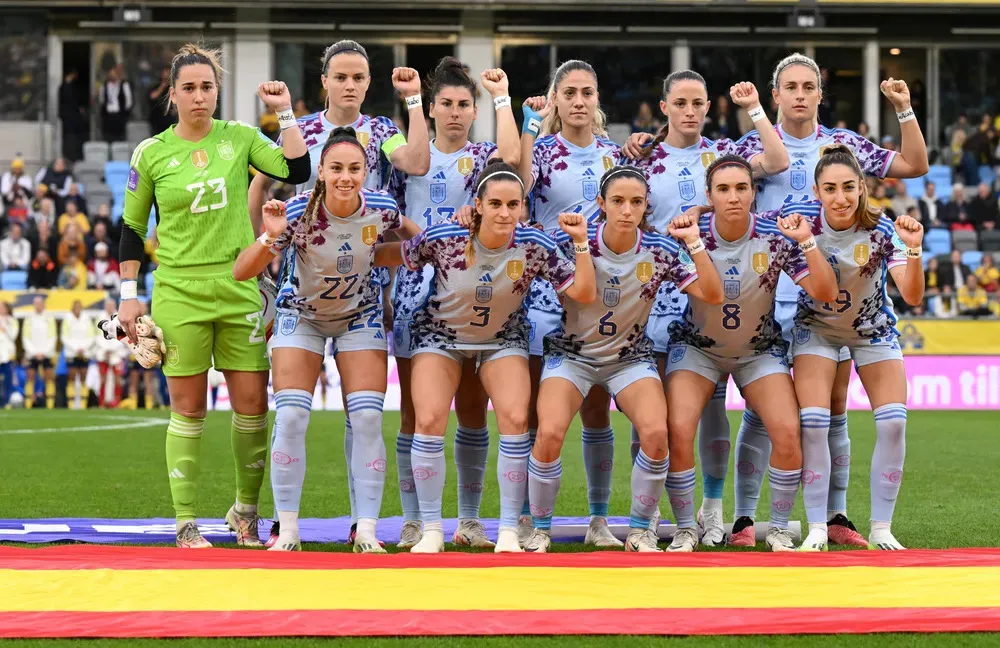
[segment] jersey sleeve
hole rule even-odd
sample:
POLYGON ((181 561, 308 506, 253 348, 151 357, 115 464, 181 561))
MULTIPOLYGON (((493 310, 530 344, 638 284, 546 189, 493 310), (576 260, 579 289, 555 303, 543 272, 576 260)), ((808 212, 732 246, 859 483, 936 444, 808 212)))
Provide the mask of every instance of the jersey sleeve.
POLYGON ((893 268, 907 263, 906 251, 907 247, 897 233, 894 230, 891 237, 886 237, 884 244, 886 248, 885 255, 887 268, 891 270, 893 268))
POLYGON ((390 195, 396 202, 400 212, 406 214, 406 204, 405 200, 406 188, 406 183, 408 178, 408 174, 393 168, 390 175, 390 179, 387 190, 390 195))
POLYGON ((545 149, 536 143, 532 151, 532 165, 531 170, 533 181, 533 190, 538 187, 540 179, 544 182, 547 174, 547 154, 545 149))
POLYGON ((574 283, 575 275, 575 264, 562 254, 557 246, 553 245, 549 248, 546 248, 547 260, 541 264, 541 273, 544 278, 549 281, 557 293, 561 294, 574 283))
POLYGON ((276 250, 284 250, 290 245, 302 243, 304 233, 302 229, 303 219, 309 200, 310 192, 293 197, 285 202, 287 223, 285 230, 278 238, 275 242, 272 248, 276 250))
POLYGON ((678 290, 683 290, 699 278, 693 261, 686 248, 667 239, 663 249, 666 253, 660 260, 666 264, 666 278, 677 286, 678 290))
POLYGON ((787 238, 782 238, 780 244, 786 247, 786 252, 785 263, 782 269, 796 284, 809 275, 810 271, 804 254, 797 243, 787 238))
POLYGON ((403 264, 407 269, 415 271, 427 264, 434 265, 433 241, 429 240, 428 236, 436 228, 432 226, 425 229, 415 237, 402 242, 401 253, 403 264))
POLYGON ((491 142, 478 142, 473 145, 474 169, 474 174, 477 179, 483 173, 489 161, 498 150, 498 146, 491 142))
POLYGON ((741 138, 735 144, 735 154, 739 155, 747 160, 758 154, 763 153, 763 147, 757 130, 752 130, 741 138))
POLYGON ((373 132, 381 142, 380 149, 388 160, 394 151, 407 143, 405 138, 396 126, 390 119, 381 116, 374 119, 372 125, 373 132))
POLYGON ((147 152, 153 147, 163 144, 153 137, 142 142, 135 150, 132 157, 126 187, 123 218, 126 225, 145 240, 149 221, 150 212, 154 202, 154 185, 150 160, 151 156, 147 152))
POLYGON ((839 131, 835 137, 836 142, 847 145, 853 151, 861 167, 865 174, 885 179, 896 153, 896 152, 880 147, 863 137, 851 131, 839 131))
POLYGON ((289 171, 287 162, 284 156, 282 148, 276 143, 267 138, 259 129, 245 124, 239 124, 243 141, 247 147, 249 163, 253 167, 269 176, 281 178, 288 178, 289 171))

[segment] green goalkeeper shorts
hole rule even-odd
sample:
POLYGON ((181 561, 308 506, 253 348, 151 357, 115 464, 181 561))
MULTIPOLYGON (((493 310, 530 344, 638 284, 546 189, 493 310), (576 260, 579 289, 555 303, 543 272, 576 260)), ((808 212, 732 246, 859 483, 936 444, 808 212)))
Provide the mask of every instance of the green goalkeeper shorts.
POLYGON ((163 332, 166 351, 162 367, 166 376, 189 376, 203 373, 213 366, 218 370, 253 371, 268 371, 269 365, 266 350, 265 329, 260 294, 255 280, 237 281, 232 277, 233 262, 177 268, 160 267, 155 271, 151 315, 163 332))

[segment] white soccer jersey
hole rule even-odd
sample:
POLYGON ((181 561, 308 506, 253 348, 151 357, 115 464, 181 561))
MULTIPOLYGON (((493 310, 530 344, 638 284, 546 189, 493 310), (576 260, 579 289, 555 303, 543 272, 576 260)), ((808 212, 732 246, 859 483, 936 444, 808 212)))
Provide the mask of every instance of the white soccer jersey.
MULTIPOLYGON (((545 339, 545 352, 566 355, 573 359, 596 365, 610 364, 625 361, 653 361, 653 345, 645 334, 648 317, 661 282, 674 282, 681 290, 697 279, 695 267, 686 250, 673 240, 656 233, 639 232, 634 248, 617 255, 605 245, 603 237, 604 223, 591 223, 588 230, 598 289, 597 300, 587 305, 566 299, 560 330, 545 339)), ((556 237, 557 244, 565 248, 565 255, 574 254, 574 244, 567 234, 560 232, 556 237)))
POLYGON ((70 313, 62 321, 61 339, 66 358, 72 358, 82 354, 89 357, 93 350, 96 333, 95 325, 92 319, 84 313, 78 317, 70 313))
POLYGON ((532 281, 536 276, 549 282, 560 293, 570 286, 574 279, 574 264, 559 254, 552 239, 540 231, 524 226, 516 227, 509 244, 499 250, 489 250, 475 240, 475 263, 467 268, 465 250, 470 234, 468 229, 449 223, 439 223, 430 227, 414 238, 403 242, 402 251, 405 266, 412 271, 428 263, 435 269, 435 280, 427 302, 414 313, 411 328, 413 348, 428 347, 455 349, 474 349, 487 344, 527 349, 527 327, 523 302, 532 281))
POLYGON ((545 231, 552 233, 558 229, 558 214, 565 212, 583 213, 589 221, 594 219, 599 212, 596 200, 599 194, 599 182, 604 172, 614 166, 620 155, 620 147, 606 137, 596 136, 590 145, 581 148, 569 142, 560 134, 553 134, 537 140, 534 145, 532 157, 532 174, 534 181, 532 192, 533 221, 541 224, 545 231))
POLYGON ((700 220, 701 237, 723 283, 724 304, 713 305, 691 298, 682 321, 673 322, 669 328, 672 343, 688 344, 722 357, 741 357, 770 352, 778 345, 783 356, 788 344, 781 339, 780 330, 774 319, 775 293, 779 274, 784 271, 797 283, 810 274, 804 255, 797 244, 779 231, 776 218, 781 212, 771 212, 764 214, 750 214, 750 227, 738 241, 725 241, 717 232, 714 213, 704 215, 700 220))
POLYGON ((322 205, 307 227, 303 217, 312 192, 300 194, 286 202, 288 225, 275 244, 275 249, 284 251, 277 303, 277 312, 295 314, 306 319, 321 321, 338 321, 346 319, 358 319, 361 314, 378 311, 380 287, 372 281, 375 245, 381 243, 386 230, 399 228, 401 220, 395 201, 385 192, 362 189, 361 195, 362 204, 358 211, 346 218, 334 217, 322 205))

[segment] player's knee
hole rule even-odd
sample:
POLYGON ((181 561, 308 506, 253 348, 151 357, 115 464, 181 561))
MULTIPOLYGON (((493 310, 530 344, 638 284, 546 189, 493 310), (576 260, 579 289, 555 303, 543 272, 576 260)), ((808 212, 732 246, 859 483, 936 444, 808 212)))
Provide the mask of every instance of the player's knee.
POLYGON ((841 414, 847 412, 848 389, 846 385, 842 386, 835 384, 831 397, 831 414, 841 414))
POLYGON ((543 425, 539 427, 534 446, 537 450, 536 456, 543 461, 551 461, 558 457, 565 442, 566 430, 552 425, 543 425))
POLYGON ((655 422, 636 426, 640 442, 640 446, 648 458, 655 460, 661 460, 667 455, 668 449, 668 430, 666 421, 661 422, 655 422))
POLYGON ((426 408, 421 408, 414 411, 414 433, 429 436, 443 436, 448 423, 448 411, 441 412, 430 410, 426 408))
POLYGON ((519 434, 526 433, 528 426, 528 413, 526 408, 511 408, 508 410, 494 410, 497 418, 498 426, 505 434, 519 434))
POLYGON ((479 429, 487 426, 486 412, 487 408, 487 403, 480 403, 478 400, 474 401, 456 399, 456 418, 461 426, 479 429))

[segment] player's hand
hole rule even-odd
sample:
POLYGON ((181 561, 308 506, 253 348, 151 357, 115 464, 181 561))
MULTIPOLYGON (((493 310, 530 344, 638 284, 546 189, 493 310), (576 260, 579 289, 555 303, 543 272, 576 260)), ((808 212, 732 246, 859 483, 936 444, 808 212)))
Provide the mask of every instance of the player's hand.
POLYGON ((290 93, 285 83, 280 81, 271 81, 262 83, 258 87, 258 96, 266 106, 273 108, 276 112, 291 109, 292 105, 290 93))
POLYGON ((923 226, 916 220, 909 216, 903 215, 897 218, 895 222, 895 230, 898 236, 908 248, 918 248, 922 246, 922 241, 924 233, 923 226))
POLYGON ((649 143, 654 139, 652 135, 648 133, 633 133, 628 138, 621 150, 629 159, 639 159, 643 156, 644 150, 649 143))
POLYGON ((496 68, 484 70, 481 74, 480 79, 483 88, 494 98, 505 96, 509 95, 509 79, 502 69, 496 68))
POLYGON ((551 113, 552 109, 552 103, 544 96, 535 96, 527 98, 523 103, 522 106, 528 108, 535 113, 536 113, 539 118, 543 119, 551 113))
POLYGON ((271 199, 262 207, 262 218, 265 231, 270 237, 276 238, 282 235, 285 231, 287 227, 287 220, 285 202, 275 199, 271 199))
POLYGON ((560 213, 558 219, 559 225, 562 230, 571 237, 575 244, 581 244, 586 243, 588 239, 587 232, 587 220, 582 214, 576 213, 560 213))
POLYGON ((812 236, 811 225, 808 220, 799 214, 795 213, 785 217, 779 217, 778 220, 779 227, 784 234, 798 243, 801 243, 807 240, 812 236))
POLYGON ((126 333, 130 341, 134 344, 138 342, 138 335, 136 329, 136 320, 145 313, 145 308, 142 302, 137 299, 128 299, 122 301, 119 306, 118 313, 118 319, 121 327, 126 333))
POLYGON ((695 243, 700 237, 699 217, 688 212, 685 213, 672 219, 667 227, 668 233, 677 240, 690 244, 695 243))
POLYGON ((901 112, 911 107, 910 91, 905 81, 895 79, 891 77, 881 82, 880 89, 882 93, 893 105, 897 112, 901 112))
POLYGON ((473 224, 474 214, 474 208, 470 205, 466 205, 459 208, 455 213, 452 218, 458 225, 471 230, 473 224))
POLYGON ((392 76, 392 82, 393 86, 400 94, 404 99, 410 97, 420 95, 421 89, 419 74, 415 69, 407 67, 399 67, 393 69, 392 76))
POLYGON ((758 92, 754 84, 750 82, 739 82, 730 87, 730 97, 735 104, 748 111, 760 106, 760 100, 758 92))

